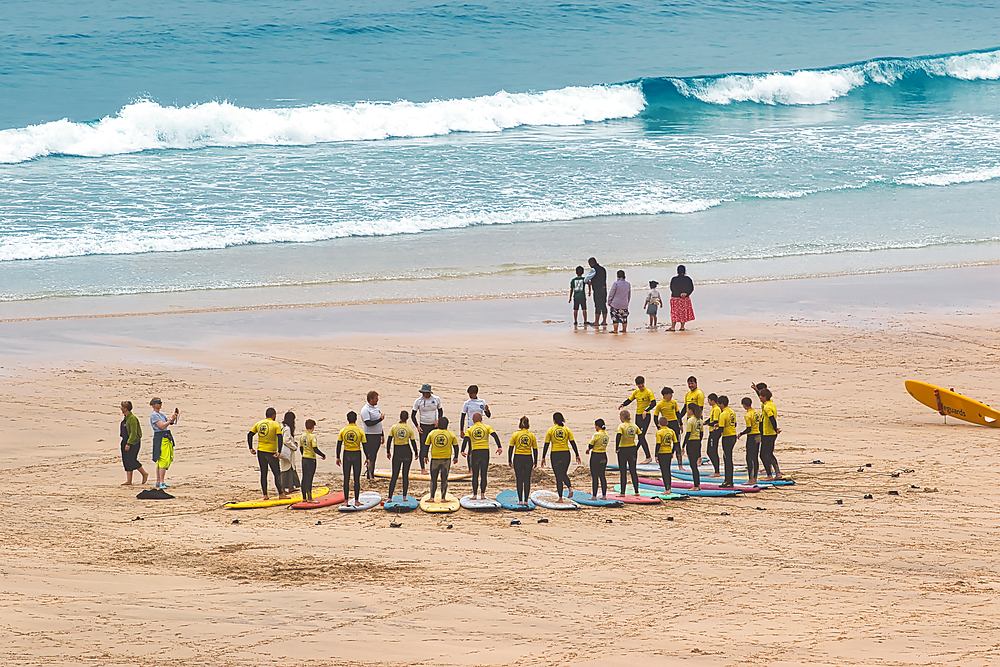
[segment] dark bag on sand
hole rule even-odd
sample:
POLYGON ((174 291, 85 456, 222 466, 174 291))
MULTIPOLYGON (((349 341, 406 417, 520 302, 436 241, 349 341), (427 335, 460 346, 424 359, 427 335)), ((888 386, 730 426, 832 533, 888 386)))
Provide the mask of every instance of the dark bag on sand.
POLYGON ((146 489, 137 494, 136 499, 174 499, 174 497, 161 489, 146 489))

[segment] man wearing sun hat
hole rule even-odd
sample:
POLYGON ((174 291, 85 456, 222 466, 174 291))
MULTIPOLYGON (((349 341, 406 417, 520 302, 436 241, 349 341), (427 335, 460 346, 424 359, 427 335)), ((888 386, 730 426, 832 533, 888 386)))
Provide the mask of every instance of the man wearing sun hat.
POLYGON ((411 415, 412 422, 418 427, 420 438, 420 457, 421 473, 427 474, 426 465, 430 448, 426 443, 427 435, 437 427, 438 420, 443 414, 440 398, 432 393, 432 387, 428 382, 420 387, 421 396, 415 401, 411 415))

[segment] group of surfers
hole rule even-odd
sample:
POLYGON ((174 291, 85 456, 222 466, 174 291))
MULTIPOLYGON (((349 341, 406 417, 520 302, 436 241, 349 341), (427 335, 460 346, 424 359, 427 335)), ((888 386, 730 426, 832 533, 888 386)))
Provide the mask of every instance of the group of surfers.
MULTIPOLYGON (((686 454, 694 490, 700 490, 703 434, 708 433, 707 454, 715 470, 711 477, 725 476, 720 488, 734 488, 733 452, 737 440, 746 435, 747 484, 757 484, 760 463, 766 471, 765 481, 782 478, 773 448, 780 430, 771 392, 764 383, 751 384, 762 405, 758 412, 749 396, 742 399, 745 429, 737 433, 737 418, 726 395, 704 394, 694 376, 689 377, 683 405, 675 401, 671 387, 663 387, 659 401, 642 376, 635 378, 636 389, 619 406, 619 425, 614 436, 622 493, 631 479, 633 489, 638 490, 638 449, 643 448, 645 465, 657 460, 667 494, 671 488, 671 464, 675 456, 682 471, 686 454), (651 425, 655 423, 654 452, 650 452, 647 435, 651 425), (635 402, 635 422, 626 407, 635 402), (710 408, 705 419, 705 402, 710 408)), ((482 419, 490 416, 489 406, 478 396, 478 386, 472 385, 460 419, 460 435, 455 435, 428 383, 423 385, 412 412, 402 411, 386 437, 370 431, 385 418, 363 419, 367 432, 358 425, 358 412, 347 412, 347 424, 337 435, 336 465, 343 467, 343 492, 348 505, 359 505, 362 464, 371 477, 382 440, 386 444, 386 457, 392 464, 388 498, 393 496, 399 480, 405 500, 409 498, 409 470, 416 457, 424 474, 430 473, 430 502, 442 502, 447 492, 450 469, 461 457, 467 457, 474 499, 485 499, 491 444, 502 454, 500 435, 482 419)), ((572 451, 578 464, 582 463, 576 440, 561 412, 556 412, 544 437, 542 455, 539 461, 537 439, 530 429, 530 418, 522 415, 508 445, 508 464, 514 471, 519 505, 527 505, 531 489, 531 471, 549 461, 556 479, 556 493, 561 503, 574 493, 568 472, 572 451)), ((247 434, 248 448, 258 459, 263 497, 268 500, 268 470, 272 472, 280 498, 289 498, 281 484, 278 457, 284 446, 300 450, 302 462, 301 490, 304 502, 316 502, 311 492, 318 457, 325 460, 314 432, 316 421, 306 420, 306 431, 289 444, 273 409, 268 407, 264 419, 256 423, 247 434)), ((611 440, 605 421, 597 418, 587 449, 592 480, 591 500, 607 498, 607 449, 611 440)), ((369 391, 367 408, 377 405, 378 393, 369 391)), ((362 409, 363 416, 372 416, 373 411, 362 409)))

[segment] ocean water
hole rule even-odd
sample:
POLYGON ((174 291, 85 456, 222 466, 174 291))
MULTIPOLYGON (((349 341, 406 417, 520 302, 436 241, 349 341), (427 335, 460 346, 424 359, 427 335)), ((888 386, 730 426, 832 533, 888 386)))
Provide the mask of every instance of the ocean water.
POLYGON ((184 295, 223 302, 356 301, 562 291, 569 270, 593 254, 637 280, 666 279, 684 262, 698 282, 756 280, 1000 262, 1000 10, 995 3, 733 2, 524 3, 322 2, 255 2, 9 3, 0 17, 0 298, 5 303, 147 293, 149 304, 184 295))

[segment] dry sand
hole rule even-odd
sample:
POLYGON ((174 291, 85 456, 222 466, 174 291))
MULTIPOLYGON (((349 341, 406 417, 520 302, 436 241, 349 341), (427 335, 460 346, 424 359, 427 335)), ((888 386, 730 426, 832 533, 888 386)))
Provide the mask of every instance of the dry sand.
MULTIPOLYGON (((1000 572, 997 551, 997 431, 943 419, 906 396, 902 380, 912 378, 947 386, 988 403, 995 398, 1000 336, 995 302, 986 297, 922 300, 912 288, 930 281, 949 295, 972 274, 979 286, 997 273, 930 272, 898 276, 700 288, 695 303, 701 317, 686 335, 635 331, 624 336, 575 331, 568 324, 564 298, 0 323, 0 418, 6 426, 0 452, 3 510, 0 594, 0 653, 3 665, 535 665, 990 665, 1000 663, 1000 572), (362 405, 365 391, 376 388, 387 415, 412 406, 418 384, 429 380, 455 418, 467 384, 477 382, 496 413, 491 421, 506 441, 523 413, 541 435, 555 410, 563 411, 579 442, 588 440, 596 416, 611 420, 638 372, 656 389, 696 374, 706 392, 726 393, 737 402, 752 381, 765 380, 774 389, 783 429, 777 456, 798 485, 732 499, 695 499, 652 507, 521 514, 516 528, 508 514, 403 515, 399 529, 381 509, 346 516, 333 511, 223 511, 223 502, 257 497, 257 471, 245 445, 245 433, 269 405, 317 420, 321 446, 331 453, 345 413, 362 405), (136 501, 137 487, 124 487, 118 448, 118 401, 131 398, 144 426, 143 461, 150 455, 147 400, 154 393, 182 411, 170 501, 136 501)), ((319 464, 318 483, 340 485, 333 458, 319 464)), ((490 491, 511 487, 509 470, 494 464, 490 491)), ((551 474, 537 470, 534 484, 551 487, 551 474)), ((585 488, 590 475, 578 467, 573 478, 585 488)))

